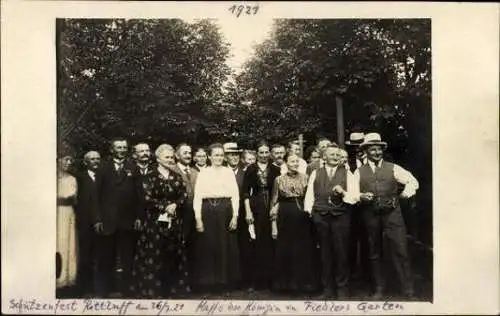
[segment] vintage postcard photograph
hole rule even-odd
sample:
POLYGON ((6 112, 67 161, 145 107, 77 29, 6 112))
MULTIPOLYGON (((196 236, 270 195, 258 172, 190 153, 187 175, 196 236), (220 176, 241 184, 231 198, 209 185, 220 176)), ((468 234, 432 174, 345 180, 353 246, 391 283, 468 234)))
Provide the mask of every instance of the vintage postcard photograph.
MULTIPOLYGON (((498 89, 485 95, 490 114, 476 110, 491 119, 482 121, 488 146, 483 161, 456 163, 442 142, 465 148, 480 139, 452 139, 445 126, 459 124, 461 107, 443 101, 441 86, 454 77, 444 75, 447 60, 445 21, 451 17, 442 6, 426 4, 422 13, 408 14, 404 6, 381 15, 381 3, 371 12, 324 3, 324 10, 303 4, 230 3, 145 3, 41 2, 14 5, 1 2, 9 10, 2 24, 2 54, 14 62, 12 44, 19 53, 23 46, 10 20, 28 17, 21 9, 39 9, 40 16, 25 25, 22 34, 40 27, 31 37, 42 46, 38 52, 26 52, 45 65, 30 80, 39 80, 31 96, 37 107, 24 102, 22 115, 49 128, 38 146, 49 152, 37 168, 44 169, 45 180, 30 181, 37 169, 10 164, 13 158, 3 159, 2 168, 20 170, 15 183, 24 178, 33 189, 18 187, 25 195, 2 205, 2 236, 9 240, 2 244, 2 271, 9 274, 7 296, 2 298, 4 313, 214 315, 330 314, 493 313, 499 286, 477 275, 498 278, 498 206, 498 176, 491 174, 485 200, 469 196, 471 204, 484 202, 484 212, 452 199, 466 199, 466 190, 442 173, 481 168, 498 160, 498 132, 488 128, 498 125, 498 89), (37 265, 40 277, 25 293, 19 282, 27 263, 37 265), (23 213, 29 216, 33 230, 24 230, 23 252, 13 253, 23 213), (472 310, 443 297, 474 294, 481 287, 485 296, 471 299, 472 310), (459 279, 465 268, 478 283, 467 289, 459 279), (25 212, 15 208, 35 204, 41 194, 44 210, 25 212), (463 224, 467 229, 458 234, 471 245, 454 244, 452 236, 463 224), (476 275, 470 270, 476 260, 482 267, 476 275), (456 216, 469 217, 465 224, 456 222, 456 216), (490 223, 488 231, 475 223, 490 223), (456 246, 460 255, 445 250, 456 246), (31 258, 29 248, 38 248, 31 258), (482 246, 469 254, 467 249, 482 246)), ((14 93, 11 81, 2 79, 3 111, 15 107, 4 101, 14 93)), ((475 22, 485 13, 489 40, 495 36, 494 19, 483 9, 474 14, 475 22)), ((2 149, 8 145, 19 156, 22 146, 2 133, 2 149)), ((11 64, 6 77, 22 68, 29 72, 36 59, 26 65, 11 64)), ((487 186, 479 178, 466 182, 481 189, 487 186)), ((24 138, 36 141, 36 130, 24 131, 24 138)), ((16 97, 31 97, 28 89, 16 97)), ((9 200, 12 188, 1 192, 9 200)), ((13 186, 2 176, 2 186, 13 186)), ((498 58, 490 60, 498 71, 498 58)), ((10 138, 15 126, 8 122, 10 138)))

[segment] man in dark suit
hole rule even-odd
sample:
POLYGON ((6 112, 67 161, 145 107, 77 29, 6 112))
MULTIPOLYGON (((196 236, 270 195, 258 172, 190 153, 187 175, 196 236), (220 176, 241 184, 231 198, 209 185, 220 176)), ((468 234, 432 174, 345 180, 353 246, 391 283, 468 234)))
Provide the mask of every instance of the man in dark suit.
POLYGON ((195 183, 199 172, 190 166, 192 158, 192 147, 185 143, 181 143, 177 147, 175 152, 176 164, 172 165, 171 170, 181 175, 186 185, 186 190, 188 196, 181 212, 183 229, 184 240, 186 244, 188 259, 192 262, 193 254, 193 246, 195 234, 195 225, 193 205, 195 183))
MULTIPOLYGON (((365 282, 370 282, 370 264, 368 258, 368 238, 362 223, 362 214, 363 210, 358 204, 352 206, 351 219, 351 232, 349 250, 349 257, 351 277, 353 278, 359 275, 365 282)), ((345 147, 348 154, 348 161, 349 171, 353 173, 367 161, 363 156, 364 152, 358 147, 364 141, 364 133, 358 132, 354 132, 349 135, 349 139, 345 143, 345 147)))
POLYGON ((78 192, 76 210, 76 214, 79 250, 79 262, 77 286, 81 296, 88 296, 94 292, 94 265, 96 257, 95 250, 95 235, 92 223, 92 219, 95 214, 97 206, 96 173, 100 163, 100 154, 96 151, 89 151, 84 156, 85 170, 77 175, 77 182, 78 192))
POLYGON ((151 161, 151 152, 150 148, 148 144, 143 142, 140 142, 133 146, 133 151, 132 156, 135 162, 136 166, 136 170, 141 177, 146 176, 152 173, 154 167, 152 166, 151 161))
POLYGON ((225 155, 226 166, 234 172, 238 186, 240 195, 240 201, 238 223, 237 229, 240 258, 240 263, 242 274, 242 287, 251 287, 250 281, 251 283, 250 273, 252 268, 250 264, 251 249, 252 245, 248 229, 248 225, 245 220, 243 202, 243 185, 245 172, 240 164, 240 157, 242 150, 239 149, 237 143, 231 142, 223 144, 225 155))
POLYGON ((144 210, 142 203, 142 186, 140 180, 133 171, 135 167, 134 163, 127 159, 128 149, 128 141, 120 137, 111 141, 111 159, 102 163, 96 174, 96 181, 98 198, 97 209, 93 220, 95 230, 99 235, 99 247, 98 274, 100 283, 98 289, 99 295, 108 296, 112 290, 114 275, 115 277, 117 259, 119 259, 122 270, 122 282, 118 288, 119 292, 126 292, 128 288, 133 261, 137 235, 136 230, 140 229, 141 224, 140 219, 144 210))

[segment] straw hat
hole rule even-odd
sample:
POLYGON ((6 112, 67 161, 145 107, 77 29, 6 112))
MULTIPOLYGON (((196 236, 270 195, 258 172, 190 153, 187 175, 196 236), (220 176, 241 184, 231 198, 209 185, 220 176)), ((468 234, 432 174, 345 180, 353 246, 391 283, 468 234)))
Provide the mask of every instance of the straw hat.
POLYGON ((238 147, 237 143, 233 142, 228 142, 224 144, 223 147, 225 153, 238 153, 242 152, 242 149, 238 149, 238 147))
POLYGON ((364 133, 356 132, 350 134, 349 138, 350 139, 345 142, 345 145, 352 146, 359 146, 363 141, 365 136, 364 133))
POLYGON ((367 146, 376 145, 381 146, 385 149, 387 147, 387 143, 382 141, 381 138, 380 134, 376 133, 369 133, 365 135, 364 140, 359 146, 361 147, 359 148, 366 148, 367 146))

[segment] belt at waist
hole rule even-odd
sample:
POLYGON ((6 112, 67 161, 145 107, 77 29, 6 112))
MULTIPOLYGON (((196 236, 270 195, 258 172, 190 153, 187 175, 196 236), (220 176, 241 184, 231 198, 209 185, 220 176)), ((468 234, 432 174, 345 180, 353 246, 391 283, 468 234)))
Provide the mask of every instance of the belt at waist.
POLYGON ((304 198, 303 196, 299 196, 295 197, 280 197, 278 200, 278 202, 294 202, 299 201, 297 202, 302 202, 304 198))
POLYGON ((231 201, 231 198, 227 197, 215 197, 211 198, 204 198, 203 197, 202 202, 218 202, 218 203, 227 201, 231 201))
POLYGON ((75 204, 74 197, 58 197, 57 200, 57 205, 60 206, 73 206, 75 204))

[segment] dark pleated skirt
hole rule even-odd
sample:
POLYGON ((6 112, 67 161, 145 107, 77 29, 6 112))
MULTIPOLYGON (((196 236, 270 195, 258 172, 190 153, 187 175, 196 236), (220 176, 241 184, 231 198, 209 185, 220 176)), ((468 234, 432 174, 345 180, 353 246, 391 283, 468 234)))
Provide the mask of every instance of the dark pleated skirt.
POLYGON ((302 198, 296 200, 293 198, 280 201, 277 221, 278 227, 278 236, 276 241, 275 256, 275 275, 273 285, 274 289, 280 291, 312 291, 316 289, 317 285, 317 274, 315 271, 315 246, 313 236, 312 223, 307 213, 302 210, 302 198))
POLYGON ((240 270, 237 231, 229 232, 229 226, 232 216, 232 210, 231 199, 218 199, 204 199, 202 203, 202 219, 204 226, 204 233, 198 233, 195 246, 194 279, 193 281, 199 288, 227 286, 232 286, 239 282, 241 277, 240 270))

